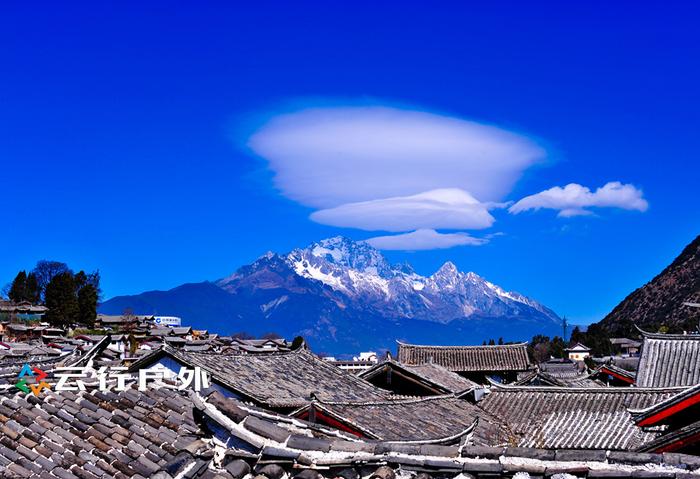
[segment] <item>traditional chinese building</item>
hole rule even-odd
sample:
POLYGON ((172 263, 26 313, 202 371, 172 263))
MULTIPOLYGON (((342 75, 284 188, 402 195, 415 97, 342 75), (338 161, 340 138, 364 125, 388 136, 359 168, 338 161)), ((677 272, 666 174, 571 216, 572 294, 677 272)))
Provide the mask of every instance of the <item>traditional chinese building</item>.
POLYGON ((656 387, 693 386, 700 383, 700 335, 670 334, 651 333, 640 330, 643 338, 638 369, 635 380, 636 385, 640 387, 656 387))
POLYGON ((591 388, 604 386, 605 382, 599 380, 596 372, 590 373, 586 365, 582 362, 565 359, 553 359, 546 362, 540 363, 535 370, 522 373, 513 384, 518 385, 541 386, 570 387, 578 387, 591 388))
POLYGON ((631 357, 638 356, 641 346, 641 342, 639 341, 627 338, 611 338, 610 341, 613 347, 614 353, 620 355, 624 357, 631 357))
POLYGON ((656 429, 663 428, 663 434, 642 446, 639 451, 660 453, 677 452, 700 455, 700 385, 696 385, 649 407, 642 409, 634 409, 630 411, 637 425, 646 429, 656 429))
POLYGON ((634 385, 635 379, 635 372, 629 371, 612 364, 604 364, 595 371, 595 377, 602 381, 607 385, 616 386, 630 386, 634 385))
POLYGON ((506 345, 474 346, 431 346, 415 345, 398 342, 398 363, 411 366, 420 365, 432 362, 479 383, 486 384, 486 378, 491 377, 507 382, 516 380, 518 373, 532 369, 527 352, 527 343, 521 343, 506 345))
POLYGON ((392 360, 387 360, 376 364, 358 375, 378 387, 400 395, 417 396, 430 396, 451 393, 459 393, 477 387, 476 383, 435 363, 427 363, 419 365, 405 365, 392 360))
POLYGON ((19 302, 6 301, 0 300, 0 320, 13 320, 17 319, 24 320, 41 320, 48 310, 48 308, 42 305, 33 304, 27 301, 19 302))
POLYGON ((327 402, 315 400, 310 404, 294 412, 292 416, 311 422, 333 427, 365 439, 442 444, 460 444, 468 440, 478 445, 491 445, 507 441, 508 433, 505 427, 488 413, 466 400, 457 398, 453 394, 426 398, 358 402, 346 401, 327 402))
POLYGON ((322 360, 304 348, 292 351, 261 354, 233 354, 190 352, 165 346, 132 363, 130 371, 148 368, 157 368, 175 376, 182 367, 190 368, 201 367, 211 375, 212 388, 227 396, 245 400, 276 411, 287 412, 306 405, 316 398, 323 400, 355 400, 366 401, 387 399, 389 393, 322 360))
POLYGON ((601 449, 625 451, 637 449, 660 436, 661 431, 645 429, 636 423, 630 409, 643 409, 660 403, 681 392, 683 388, 643 388, 621 387, 571 388, 516 386, 493 384, 491 390, 478 405, 486 411, 502 420, 514 434, 510 442, 519 447, 533 447, 551 449, 601 449))
POLYGON ((576 343, 575 345, 568 348, 564 350, 567 355, 568 359, 575 361, 583 361, 590 356, 591 349, 584 345, 580 343, 576 343))

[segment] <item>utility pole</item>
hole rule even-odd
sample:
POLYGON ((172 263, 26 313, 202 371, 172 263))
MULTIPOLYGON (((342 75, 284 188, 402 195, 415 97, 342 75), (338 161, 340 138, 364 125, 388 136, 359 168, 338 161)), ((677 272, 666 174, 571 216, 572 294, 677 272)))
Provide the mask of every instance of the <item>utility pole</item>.
POLYGON ((568 321, 565 315, 562 319, 563 333, 563 338, 562 338, 565 343, 568 342, 567 336, 568 322, 568 321))

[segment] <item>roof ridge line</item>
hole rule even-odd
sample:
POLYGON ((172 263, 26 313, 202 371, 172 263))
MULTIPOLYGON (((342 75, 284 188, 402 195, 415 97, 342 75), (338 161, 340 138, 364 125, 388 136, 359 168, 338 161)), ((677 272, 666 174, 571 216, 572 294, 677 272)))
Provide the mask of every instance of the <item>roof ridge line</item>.
POLYGON ((397 404, 412 404, 450 398, 459 399, 454 393, 440 395, 428 396, 404 399, 405 398, 397 399, 389 399, 382 401, 326 401, 319 399, 315 399, 311 402, 323 405, 337 405, 360 406, 373 406, 397 404))
POLYGON ((580 392, 603 393, 624 393, 628 392, 643 393, 680 392, 687 390, 688 386, 656 387, 638 387, 622 386, 600 387, 580 387, 576 386, 572 387, 552 386, 534 386, 507 384, 498 383, 487 377, 493 388, 511 392, 524 391, 553 392, 580 392))
POLYGON ((635 324, 635 328, 641 333, 644 339, 668 339, 691 340, 696 340, 700 341, 700 334, 691 334, 669 333, 662 333, 645 331, 635 324))
POLYGON ((397 340, 397 343, 402 346, 410 347, 427 348, 442 348, 446 349, 450 348, 457 349, 469 349, 492 348, 499 348, 516 347, 525 346, 529 343, 526 341, 517 343, 497 345, 421 345, 405 343, 401 342, 397 340))

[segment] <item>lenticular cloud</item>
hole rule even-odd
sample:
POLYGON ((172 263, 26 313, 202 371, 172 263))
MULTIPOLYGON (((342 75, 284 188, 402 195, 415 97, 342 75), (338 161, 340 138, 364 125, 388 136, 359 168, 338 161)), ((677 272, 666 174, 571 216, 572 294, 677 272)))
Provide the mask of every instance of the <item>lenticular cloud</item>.
POLYGON ((466 245, 475 246, 485 244, 487 240, 473 237, 464 232, 452 233, 439 233, 434 230, 428 229, 422 229, 413 232, 395 235, 382 236, 369 239, 365 241, 377 249, 386 250, 410 250, 414 251, 421 250, 443 249, 466 245))
POLYGON ((417 229, 481 229, 491 227, 495 220, 486 207, 465 191, 453 188, 434 190, 415 195, 344 204, 334 208, 319 210, 311 215, 311 219, 319 223, 341 227, 349 227, 371 231, 379 231, 402 232, 417 229))
MULTIPOLYGON (((376 106, 312 108, 276 116, 250 137, 248 145, 258 155, 266 160, 274 174, 275 185, 283 195, 306 206, 329 209, 349 204, 404 197, 445 188, 459 188, 482 202, 499 200, 508 193, 526 168, 545 156, 544 150, 526 137, 495 127, 457 118, 418 111, 376 106)), ((410 229, 422 228, 417 224, 410 229)))

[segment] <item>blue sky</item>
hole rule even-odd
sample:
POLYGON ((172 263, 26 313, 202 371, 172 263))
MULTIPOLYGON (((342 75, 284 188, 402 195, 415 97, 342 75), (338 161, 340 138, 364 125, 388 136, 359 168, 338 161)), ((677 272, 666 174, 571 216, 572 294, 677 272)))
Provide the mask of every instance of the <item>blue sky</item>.
POLYGON ((430 274, 447 259, 504 287, 528 294, 579 323, 599 319, 627 294, 659 272, 700 230, 700 134, 698 11, 688 3, 587 3, 582 5, 502 3, 491 5, 388 3, 266 3, 247 8, 228 2, 173 6, 171 2, 116 7, 91 3, 45 4, 5 6, 0 22, 0 212, 0 283, 42 258, 66 261, 75 269, 101 269, 105 297, 222 277, 268 250, 283 252, 338 233, 396 248, 418 243, 413 231, 437 231, 421 238, 421 247, 465 243, 449 248, 386 252, 391 260, 409 260, 421 274, 430 274), (342 132, 333 161, 327 161, 327 124, 342 132), (371 133, 398 138, 387 151, 365 139, 371 133), (579 189, 536 196, 510 213, 520 199, 572 183, 579 189), (437 204, 436 213, 394 222, 407 210, 428 210, 437 204), (610 182, 620 182, 624 191, 589 193, 610 182), (342 178, 337 187, 320 179, 342 178), (553 203, 558 209, 532 209, 553 203), (509 163, 502 172, 490 166, 509 163))

